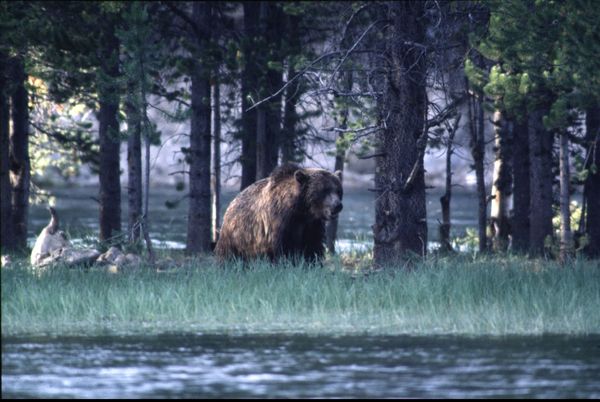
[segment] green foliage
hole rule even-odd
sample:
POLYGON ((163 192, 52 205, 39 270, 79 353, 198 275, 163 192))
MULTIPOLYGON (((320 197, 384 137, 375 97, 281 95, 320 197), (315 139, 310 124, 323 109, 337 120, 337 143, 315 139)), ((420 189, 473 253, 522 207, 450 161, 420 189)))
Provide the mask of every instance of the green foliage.
POLYGON ((90 50, 89 43, 93 40, 72 34, 77 28, 68 17, 58 25, 53 19, 59 15, 63 17, 74 16, 73 4, 65 4, 62 10, 50 10, 46 9, 50 2, 3 2, 0 20, 0 51, 12 56, 19 54, 25 61, 26 72, 29 77, 26 87, 30 98, 30 111, 31 131, 29 152, 31 161, 33 186, 45 184, 43 177, 51 169, 67 181, 78 174, 81 163, 89 163, 92 170, 97 169, 98 153, 98 145, 92 134, 91 123, 86 120, 89 115, 84 109, 84 105, 95 106, 95 100, 90 97, 90 91, 80 91, 81 87, 95 88, 94 73, 91 67, 90 59, 82 54, 90 50), (81 66, 80 71, 74 66, 81 66))
MULTIPOLYGON (((579 236, 576 229, 577 229, 581 221, 583 210, 582 206, 578 202, 573 200, 570 204, 570 228, 576 239, 574 246, 574 250, 577 256, 583 256, 583 251, 589 241, 588 237, 584 235, 579 236)), ((545 248, 548 254, 557 259, 560 255, 560 236, 561 222, 560 211, 556 210, 552 220, 553 229, 555 234, 554 237, 548 236, 545 240, 545 248)))
POLYGON ((584 109, 589 104, 600 99, 599 73, 600 64, 596 56, 600 50, 600 38, 595 27, 600 17, 600 10, 594 2, 585 0, 564 2, 560 1, 510 0, 488 3, 490 10, 489 29, 486 34, 473 36, 470 41, 484 56, 496 63, 488 78, 476 69, 469 60, 465 65, 465 71, 471 83, 477 87, 483 85, 486 94, 496 100, 496 105, 514 116, 521 117, 524 110, 533 110, 541 104, 550 104, 550 112, 544 121, 548 129, 564 129, 572 124, 571 109, 584 109))
POLYGON ((561 96, 552 105, 548 115, 544 117, 543 122, 545 127, 549 129, 559 129, 568 127, 569 125, 570 110, 571 110, 568 100, 565 96, 561 96))
POLYGON ((295 16, 303 16, 307 11, 308 4, 304 2, 283 2, 282 5, 282 9, 285 14, 295 16))
POLYGON ((473 61, 469 59, 465 59, 465 73, 471 84, 478 92, 482 91, 484 86, 488 79, 488 74, 484 69, 477 67, 473 61))
POLYGON ((477 229, 475 228, 468 227, 464 236, 453 239, 452 244, 453 248, 457 249, 478 250, 479 246, 479 237, 477 229))
MULTIPOLYGON (((483 85, 484 93, 494 101, 495 108, 503 111, 508 118, 522 120, 529 113, 540 109, 546 111, 542 121, 551 134, 564 133, 576 126, 578 114, 600 101, 600 60, 597 56, 600 51, 600 37, 597 26, 600 16, 600 9, 595 2, 586 0, 562 1, 507 0, 487 3, 491 12, 487 32, 471 36, 471 43, 478 51, 494 63, 488 78, 469 61, 465 62, 465 71, 471 83, 476 89, 483 85)), ((579 162, 575 174, 581 181, 590 172, 579 162)))
MULTIPOLYGON (((152 40, 155 34, 152 28, 152 22, 148 12, 148 6, 142 2, 132 2, 126 4, 121 12, 124 26, 116 31, 122 47, 122 59, 121 68, 124 82, 123 86, 127 88, 128 94, 127 100, 141 118, 142 134, 152 145, 160 145, 160 132, 155 124, 149 120, 147 115, 148 101, 152 86, 159 71, 165 51, 161 46, 159 41, 152 40)), ((132 130, 133 126, 127 129, 132 130)))
POLYGON ((267 68, 271 70, 282 72, 284 68, 283 69, 283 64, 281 61, 275 60, 271 60, 267 62, 267 68))
MULTIPOLYGON (((582 212, 582 208, 576 200, 572 200, 569 207, 570 213, 570 226, 573 231, 578 226, 581 219, 582 212)), ((559 239, 560 227, 561 221, 560 216, 560 212, 556 211, 552 219, 553 228, 555 233, 556 238, 559 239)))

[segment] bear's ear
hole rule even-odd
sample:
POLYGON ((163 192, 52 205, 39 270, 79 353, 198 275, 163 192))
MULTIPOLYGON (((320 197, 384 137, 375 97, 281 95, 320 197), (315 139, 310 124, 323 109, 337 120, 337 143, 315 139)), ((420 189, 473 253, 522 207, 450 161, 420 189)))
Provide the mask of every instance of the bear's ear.
POLYGON ((294 174, 296 180, 301 184, 308 182, 309 176, 304 171, 300 170, 296 170, 294 174))
POLYGON ((334 173, 335 177, 336 175, 341 182, 342 179, 342 171, 340 170, 336 170, 334 173))

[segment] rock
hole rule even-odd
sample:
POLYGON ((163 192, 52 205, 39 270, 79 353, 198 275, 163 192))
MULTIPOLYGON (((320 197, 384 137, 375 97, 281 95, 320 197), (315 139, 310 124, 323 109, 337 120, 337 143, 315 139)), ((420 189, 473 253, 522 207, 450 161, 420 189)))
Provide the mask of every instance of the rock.
MULTIPOLYGON (((40 233, 32 250, 31 257, 31 263, 34 268, 46 267, 55 264, 62 264, 70 267, 79 265, 96 263, 100 265, 108 265, 109 272, 118 272, 121 267, 128 266, 136 266, 141 264, 142 260, 140 257, 134 254, 125 254, 116 247, 112 247, 103 254, 95 249, 75 249, 67 239, 64 233, 58 229, 58 217, 54 208, 49 207, 51 218, 49 223, 40 233)), ((2 266, 5 266, 5 257, 3 257, 2 266)))
POLYGON ((12 264, 12 260, 10 256, 8 255, 5 255, 1 256, 1 268, 6 268, 12 264))
POLYGON ((42 260, 46 260, 55 251, 72 247, 64 232, 59 230, 58 229, 59 222, 58 217, 54 208, 48 207, 51 217, 49 224, 41 231, 37 238, 31 253, 30 260, 33 267, 40 266, 42 260))
POLYGON ((49 255, 39 260, 35 267, 42 268, 54 264, 63 264, 70 267, 92 264, 101 254, 98 250, 92 249, 74 249, 69 247, 55 250, 49 255))
POLYGON ((142 258, 139 256, 131 253, 127 253, 125 257, 128 264, 131 265, 140 265, 142 262, 142 258))
POLYGON ((141 264, 142 260, 139 256, 131 253, 125 254, 120 250, 116 247, 113 246, 106 252, 99 257, 96 262, 99 264, 108 264, 117 268, 121 268, 127 266, 133 266, 141 264))
POLYGON ((119 255, 113 262, 117 267, 123 266, 127 264, 127 260, 125 255, 123 254, 119 255))
POLYGON ((30 259, 31 265, 35 268, 39 268, 46 267, 53 264, 63 264, 70 267, 79 265, 92 263, 100 254, 99 250, 92 249, 74 249, 63 231, 58 230, 59 226, 59 222, 57 214, 54 208, 48 207, 51 217, 49 224, 41 231, 37 238, 31 253, 30 259))
POLYGON ((111 264, 115 262, 119 257, 124 256, 121 250, 120 251, 117 247, 113 246, 109 250, 102 254, 98 257, 96 262, 99 263, 104 264, 102 263, 107 263, 111 264))

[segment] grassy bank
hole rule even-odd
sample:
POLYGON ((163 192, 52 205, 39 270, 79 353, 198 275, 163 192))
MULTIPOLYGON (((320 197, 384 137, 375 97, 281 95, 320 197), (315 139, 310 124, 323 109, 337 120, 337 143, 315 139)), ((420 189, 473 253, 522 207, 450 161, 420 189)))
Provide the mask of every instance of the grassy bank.
POLYGON ((305 269, 257 264, 250 269, 235 267, 221 269, 214 267, 210 260, 188 261, 178 268, 164 273, 144 269, 116 274, 95 270, 70 270, 58 267, 36 276, 23 265, 1 270, 2 335, 163 333, 172 331, 195 332, 288 332, 318 334, 370 333, 375 334, 532 334, 553 333, 576 334, 600 333, 600 270, 597 262, 577 261, 565 268, 553 262, 506 257, 471 260, 467 258, 437 259, 421 263, 414 270, 389 270, 365 276, 353 277, 334 264, 328 268, 305 269))

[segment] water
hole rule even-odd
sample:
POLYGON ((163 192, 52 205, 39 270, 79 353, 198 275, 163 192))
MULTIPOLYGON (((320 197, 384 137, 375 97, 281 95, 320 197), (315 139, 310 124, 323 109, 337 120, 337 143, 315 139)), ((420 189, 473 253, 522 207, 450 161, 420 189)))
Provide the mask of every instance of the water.
MULTIPOLYGON (((547 398, 600 398, 600 335, 582 336, 509 336, 505 337, 415 336, 354 336, 167 334, 142 336, 52 337, 2 337, 2 398, 153 398, 215 397, 228 398, 255 397, 286 398, 329 397, 486 398, 490 397, 547 398)), ((64 228, 76 243, 92 242, 98 234, 98 205, 92 198, 98 193, 95 188, 55 189, 56 206, 64 228)), ((159 248, 183 248, 185 244, 187 205, 185 200, 173 209, 166 208, 165 202, 182 196, 171 188, 153 189, 150 206, 152 225, 151 236, 159 248)), ((338 246, 346 249, 371 245, 375 195, 365 190, 347 190, 344 199, 344 209, 340 217, 338 246)), ((477 199, 469 194, 456 194, 453 198, 453 236, 462 235, 467 227, 476 225, 477 199)), ((437 221, 440 217, 439 194, 431 193, 427 199, 430 240, 437 240, 437 221)), ((41 206, 32 206, 29 229, 31 242, 48 221, 48 213, 41 206)), ((234 194, 225 193, 222 213, 234 194)), ((127 208, 124 198, 122 208, 125 223, 127 208)))
MULTIPOLYGON (((99 210, 97 200, 97 188, 80 187, 76 188, 59 188, 51 191, 56 201, 56 209, 61 220, 61 226, 71 237, 75 244, 89 243, 97 238, 99 210)), ((164 202, 180 199, 184 193, 175 191, 172 187, 153 188, 150 195, 149 215, 151 220, 151 230, 150 235, 156 247, 161 248, 181 249, 185 247, 187 227, 187 199, 182 200, 174 209, 167 208, 164 202)), ((343 251, 356 248, 372 247, 372 231, 371 226, 374 222, 374 194, 365 189, 346 189, 343 200, 344 208, 340 215, 338 233, 338 249, 343 251)), ((476 227, 477 198, 471 193, 455 193, 452 200, 452 229, 451 236, 463 236, 467 227, 476 227)), ((442 215, 439 200, 440 193, 429 193, 427 199, 429 240, 435 242, 438 238, 438 225, 442 215)), ((32 246, 36 237, 49 220, 49 214, 44 206, 35 205, 31 207, 29 226, 29 241, 32 246)), ((122 190, 122 220, 124 230, 127 224, 127 210, 126 189, 122 190)), ((224 192, 222 201, 221 216, 236 193, 232 192, 224 192)))
POLYGON ((292 335, 158 335, 141 337, 2 338, 2 398, 154 398, 213 397, 231 398, 252 397, 286 398, 333 397, 483 398, 495 397, 542 398, 600 398, 600 336, 571 337, 567 336, 469 337, 443 336, 351 336, 335 337, 292 335))

